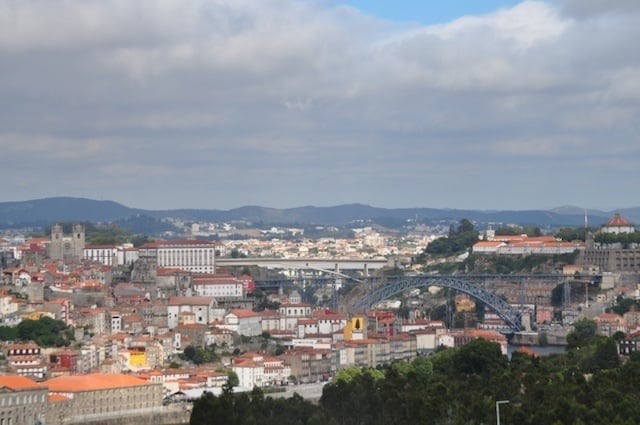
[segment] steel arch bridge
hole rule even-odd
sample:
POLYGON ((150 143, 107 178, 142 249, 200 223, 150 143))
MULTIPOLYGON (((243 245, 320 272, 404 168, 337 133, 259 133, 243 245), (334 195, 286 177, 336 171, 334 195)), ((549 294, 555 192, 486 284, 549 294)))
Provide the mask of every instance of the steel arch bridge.
POLYGON ((457 290, 470 296, 476 300, 483 303, 498 315, 514 332, 518 332, 522 330, 522 310, 509 304, 504 300, 480 286, 462 278, 449 276, 423 276, 421 277, 413 277, 401 278, 393 283, 383 285, 375 289, 353 304, 354 310, 367 310, 396 294, 406 290, 415 289, 428 286, 435 286, 457 290))

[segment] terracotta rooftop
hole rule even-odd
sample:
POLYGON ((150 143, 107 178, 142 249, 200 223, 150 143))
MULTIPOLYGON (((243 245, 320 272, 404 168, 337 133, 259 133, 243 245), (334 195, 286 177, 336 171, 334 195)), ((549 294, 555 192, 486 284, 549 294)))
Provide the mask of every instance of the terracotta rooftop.
POLYGON ((130 387, 148 385, 146 381, 136 377, 128 375, 118 374, 93 373, 85 375, 63 376, 47 380, 46 384, 51 392, 66 392, 73 393, 78 392, 130 387))
POLYGON ((235 309, 230 311, 230 315, 231 313, 239 318, 242 318, 257 317, 262 315, 249 309, 235 309))
POLYGON ((209 305, 214 299, 214 297, 200 296, 187 297, 185 296, 176 296, 170 297, 168 303, 170 306, 189 305, 209 305))
POLYGON ((22 376, 16 375, 0 375, 0 388, 5 387, 15 391, 16 390, 37 389, 42 388, 46 388, 46 385, 40 384, 28 378, 22 376))
POLYGON ((612 219, 607 222, 606 226, 614 227, 621 226, 630 226, 631 224, 630 222, 625 219, 618 213, 616 213, 612 219))
POLYGON ((50 394, 48 397, 49 404, 50 403, 57 403, 66 402, 70 401, 70 399, 62 395, 58 394, 50 394))

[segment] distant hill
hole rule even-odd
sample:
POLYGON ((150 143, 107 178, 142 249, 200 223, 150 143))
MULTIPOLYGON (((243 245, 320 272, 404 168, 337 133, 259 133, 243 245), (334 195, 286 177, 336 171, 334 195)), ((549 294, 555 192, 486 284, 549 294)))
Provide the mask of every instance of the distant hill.
MULTIPOLYGON (((584 209, 577 207, 563 207, 553 210, 518 210, 498 211, 421 208, 402 208, 394 209, 380 208, 359 204, 351 204, 328 207, 307 206, 285 209, 268 208, 257 206, 249 206, 228 210, 202 209, 146 210, 128 207, 113 201, 101 201, 79 198, 63 197, 16 202, 8 202, 0 203, 0 227, 45 226, 53 222, 64 221, 117 222, 134 216, 146 216, 158 219, 169 217, 181 218, 185 220, 202 220, 219 222, 244 221, 267 224, 334 225, 348 225, 356 222, 371 223, 378 223, 395 227, 417 218, 419 222, 434 224, 438 222, 446 223, 466 218, 475 222, 501 224, 534 225, 542 227, 579 226, 584 223, 584 209)), ((589 223, 593 226, 606 222, 614 212, 591 210, 589 214, 589 223)), ((636 223, 640 222, 640 207, 618 210, 624 217, 636 223)))
POLYGON ((25 224, 30 225, 45 225, 57 221, 87 221, 96 222, 117 220, 141 213, 141 210, 133 209, 112 201, 100 201, 80 198, 64 197, 54 197, 35 200, 12 202, 0 202, 0 226, 9 227, 25 224))

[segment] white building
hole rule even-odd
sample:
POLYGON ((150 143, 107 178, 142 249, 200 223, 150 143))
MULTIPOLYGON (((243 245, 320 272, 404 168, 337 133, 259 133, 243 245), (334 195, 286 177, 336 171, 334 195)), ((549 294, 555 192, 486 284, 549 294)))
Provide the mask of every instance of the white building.
POLYGON ((297 331, 298 320, 303 319, 310 319, 312 316, 312 310, 310 304, 301 303, 296 304, 282 304, 278 310, 280 317, 280 330, 285 331, 297 331))
POLYGON ((217 276, 213 275, 209 276, 202 276, 194 275, 192 278, 192 289, 194 294, 200 296, 212 296, 216 298, 233 298, 240 299, 244 297, 244 283, 232 276, 217 276))
POLYGON ((195 273, 215 273, 215 244, 209 241, 187 240, 177 240, 173 241, 162 241, 145 244, 144 247, 148 249, 156 249, 156 258, 158 267, 179 269, 189 271, 195 273))
POLYGON ((244 336, 256 336, 262 334, 262 317, 260 314, 247 309, 234 309, 224 316, 224 323, 218 327, 230 330, 244 336))
POLYGON ((272 385, 279 385, 287 381, 291 373, 291 367, 283 362, 283 360, 277 357, 264 356, 260 354, 253 354, 249 353, 233 359, 232 370, 238 375, 239 381, 239 386, 247 388, 260 387, 272 385))
POLYGON ((83 258, 86 260, 95 261, 105 265, 113 266, 122 264, 122 262, 119 262, 118 256, 119 248, 117 245, 86 245, 83 252, 83 258))
POLYGON ((120 313, 115 311, 114 311, 112 312, 111 313, 111 333, 113 334, 120 333, 122 330, 122 317, 120 313))
POLYGON ((235 359, 232 368, 233 372, 235 372, 238 377, 240 387, 249 388, 262 387, 265 382, 264 377, 264 365, 260 357, 258 360, 244 359, 235 359))
POLYGON ((132 244, 125 244, 123 245, 86 245, 83 252, 83 258, 86 260, 98 262, 104 265, 112 266, 121 265, 129 265, 134 263, 138 258, 138 249, 134 248, 132 244))
POLYGON ((312 314, 313 318, 317 320, 318 326, 318 333, 322 335, 330 335, 336 332, 343 330, 347 323, 347 316, 341 313, 340 313, 326 309, 321 309, 313 312, 312 314))
POLYGON ((635 232, 635 226, 625 219, 617 212, 612 219, 601 227, 601 232, 604 233, 622 234, 623 233, 631 233, 635 232))
POLYGON ((194 323, 206 325, 215 320, 222 318, 223 310, 217 308, 217 304, 214 297, 170 297, 167 308, 168 318, 168 328, 173 329, 179 325, 179 319, 180 315, 185 313, 193 315, 194 319, 194 323))

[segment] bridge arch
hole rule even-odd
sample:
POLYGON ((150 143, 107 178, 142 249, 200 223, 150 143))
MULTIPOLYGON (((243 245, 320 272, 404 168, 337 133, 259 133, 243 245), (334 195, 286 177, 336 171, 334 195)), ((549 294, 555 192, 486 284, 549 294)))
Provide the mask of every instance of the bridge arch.
POLYGON ((482 303, 498 315, 514 332, 518 332, 522 330, 522 311, 519 309, 510 305, 504 300, 480 286, 462 278, 446 276, 424 276, 420 277, 412 277, 402 278, 392 283, 382 285, 370 292, 362 298, 355 302, 352 306, 355 310, 366 310, 370 309, 377 304, 395 295, 404 291, 429 286, 435 286, 454 289, 470 296, 476 300, 482 303))

